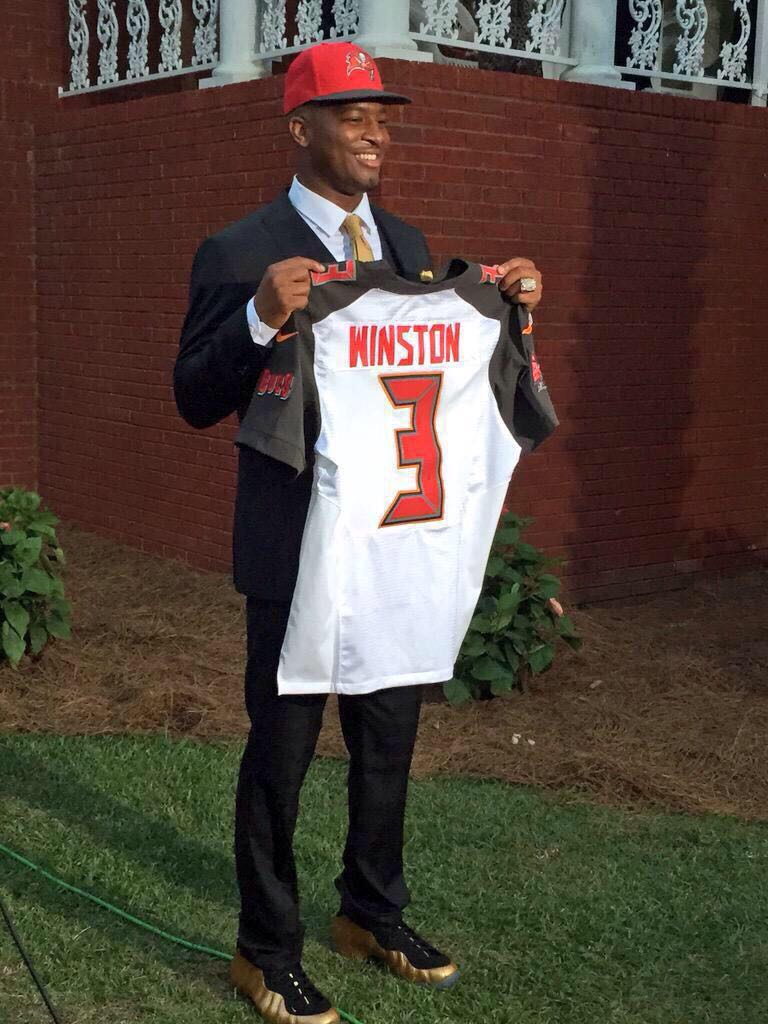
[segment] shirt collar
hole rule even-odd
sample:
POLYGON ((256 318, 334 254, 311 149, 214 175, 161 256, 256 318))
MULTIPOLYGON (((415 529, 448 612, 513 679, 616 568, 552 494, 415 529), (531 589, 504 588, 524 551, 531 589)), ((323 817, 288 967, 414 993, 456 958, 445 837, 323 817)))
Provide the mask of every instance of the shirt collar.
MULTIPOLYGON (((340 232, 343 222, 348 215, 347 211, 307 188, 294 176, 289 192, 289 200, 297 211, 319 229, 325 236, 330 237, 340 232)), ((373 229, 373 217, 367 193, 364 193, 360 202, 353 212, 359 217, 369 232, 373 229)))

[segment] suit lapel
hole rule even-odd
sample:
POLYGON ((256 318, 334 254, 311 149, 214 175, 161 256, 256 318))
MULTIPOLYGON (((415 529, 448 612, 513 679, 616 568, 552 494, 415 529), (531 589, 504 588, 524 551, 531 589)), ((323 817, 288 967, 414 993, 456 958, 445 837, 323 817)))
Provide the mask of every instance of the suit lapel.
POLYGON ((284 190, 271 205, 264 219, 265 226, 274 237, 281 259, 286 259, 300 255, 310 259, 314 259, 324 264, 336 263, 336 259, 294 208, 289 199, 287 190, 284 190))
POLYGON ((374 218, 379 234, 382 250, 382 257, 396 273, 403 274, 403 268, 402 261, 392 245, 389 235, 378 218, 374 214, 374 218))
POLYGON ((372 214, 378 230, 382 247, 382 258, 399 274, 404 275, 404 262, 396 241, 383 223, 379 215, 378 208, 372 206, 372 214))

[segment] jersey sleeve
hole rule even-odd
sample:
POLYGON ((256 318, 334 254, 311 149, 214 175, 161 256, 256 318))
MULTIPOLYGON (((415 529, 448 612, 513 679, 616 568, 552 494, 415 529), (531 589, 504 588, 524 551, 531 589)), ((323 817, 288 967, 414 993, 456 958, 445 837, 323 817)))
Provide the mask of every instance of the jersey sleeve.
POLYGON ((535 353, 531 316, 522 305, 505 303, 501 321, 500 339, 489 368, 489 380, 502 418, 524 453, 531 452, 550 436, 559 423, 535 353))
POLYGON ((350 260, 339 264, 329 264, 322 273, 312 273, 312 285, 308 306, 294 313, 287 323, 278 331, 256 384, 252 398, 235 439, 235 445, 251 448, 290 467, 297 475, 313 463, 315 444, 319 436, 321 415, 314 370, 314 324, 348 305, 370 288, 376 277, 365 283, 358 281, 356 263, 350 260))
POLYGON ((235 440, 237 446, 250 448, 287 465, 298 475, 311 463, 313 448, 319 432, 319 412, 313 370, 313 340, 311 323, 303 311, 295 314, 280 331, 258 378, 251 401, 240 425, 235 440))

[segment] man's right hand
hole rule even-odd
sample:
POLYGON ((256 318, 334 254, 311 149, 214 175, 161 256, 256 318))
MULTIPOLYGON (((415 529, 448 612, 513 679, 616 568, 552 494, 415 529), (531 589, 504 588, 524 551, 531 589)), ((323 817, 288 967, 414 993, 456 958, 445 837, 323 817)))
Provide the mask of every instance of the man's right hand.
POLYGON ((272 264, 267 269, 256 293, 254 303, 256 311, 261 321, 273 328, 278 329, 284 325, 294 311, 305 307, 308 302, 311 284, 310 271, 321 273, 325 271, 325 266, 317 261, 301 257, 295 257, 272 264))

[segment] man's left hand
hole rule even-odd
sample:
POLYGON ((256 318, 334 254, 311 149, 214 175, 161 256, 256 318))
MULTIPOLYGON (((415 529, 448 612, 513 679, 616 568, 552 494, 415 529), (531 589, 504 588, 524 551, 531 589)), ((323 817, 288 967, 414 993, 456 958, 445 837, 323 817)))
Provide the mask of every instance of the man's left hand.
POLYGON ((503 276, 498 282, 500 290, 512 301, 525 305, 529 312, 533 311, 542 299, 542 275, 537 269, 533 261, 525 258, 514 258, 498 265, 498 269, 503 276), (522 291, 520 285, 523 278, 529 278, 536 281, 536 290, 522 291))

